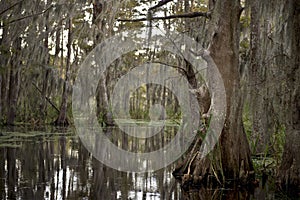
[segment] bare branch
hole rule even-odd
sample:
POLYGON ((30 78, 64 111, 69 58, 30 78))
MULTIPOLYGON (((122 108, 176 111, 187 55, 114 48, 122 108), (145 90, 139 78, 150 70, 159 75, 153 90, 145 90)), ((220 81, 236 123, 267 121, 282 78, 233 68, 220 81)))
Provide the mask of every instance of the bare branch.
POLYGON ((6 26, 13 23, 23 20, 28 18, 33 17, 44 14, 45 13, 53 7, 52 4, 51 6, 44 10, 38 13, 37 13, 30 15, 24 16, 10 21, 6 24, 3 26, 6 26))
MULTIPOLYGON (((60 111, 57 107, 51 100, 51 99, 46 96, 44 96, 44 97, 53 108, 59 113, 60 111)), ((38 87, 33 81, 32 84, 38 91, 42 96, 42 90, 39 88, 38 87)))
MULTIPOLYGON (((165 20, 169 19, 184 18, 190 18, 203 17, 210 18, 211 15, 210 12, 193 12, 191 13, 187 13, 175 15, 166 16, 162 17, 154 17, 150 20, 165 20)), ((118 21, 123 22, 136 22, 147 21, 150 19, 146 18, 141 18, 137 19, 118 19, 118 21)))
POLYGON ((171 65, 171 64, 159 61, 154 61, 151 63, 155 63, 164 65, 180 70, 183 74, 187 75, 187 73, 186 69, 183 68, 179 66, 175 65, 171 65))
POLYGON ((13 8, 20 3, 24 1, 25 0, 20 0, 22 1, 19 1, 15 3, 7 8, 0 12, 0 17, 2 15, 9 10, 13 8))
POLYGON ((150 8, 149 9, 149 10, 153 10, 162 6, 174 0, 161 0, 158 4, 150 8))

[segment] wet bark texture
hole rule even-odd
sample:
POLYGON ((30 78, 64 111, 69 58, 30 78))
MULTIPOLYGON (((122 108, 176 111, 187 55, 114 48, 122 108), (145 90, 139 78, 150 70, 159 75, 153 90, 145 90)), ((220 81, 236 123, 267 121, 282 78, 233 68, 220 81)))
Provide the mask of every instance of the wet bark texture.
POLYGON ((287 103, 286 102, 287 107, 286 108, 288 111, 286 115, 286 142, 283 155, 282 163, 280 167, 278 172, 279 178, 281 185, 296 187, 299 189, 300 181, 300 85, 300 40, 300 2, 296 0, 291 0, 286 2, 285 7, 285 11, 289 14, 286 31, 289 32, 289 37, 285 38, 287 44, 290 44, 290 47, 287 52, 290 58, 289 61, 289 65, 286 71, 286 77, 288 81, 289 89, 289 94, 286 99, 287 103))
POLYGON ((259 153, 264 153, 265 149, 270 146, 271 129, 268 128, 269 115, 268 114, 268 90, 266 90, 266 73, 265 73, 267 66, 263 64, 261 56, 262 54, 261 46, 262 46, 260 39, 261 33, 261 25, 260 16, 261 18, 260 10, 261 4, 259 0, 255 0, 250 3, 251 14, 250 33, 250 65, 249 76, 250 98, 250 104, 252 120, 252 138, 256 144, 252 150, 252 153, 256 154, 259 153))
POLYGON ((239 40, 239 19, 241 11, 239 0, 218 0, 213 3, 214 10, 212 12, 212 16, 210 24, 212 32, 212 38, 209 50, 222 76, 226 91, 227 106, 226 117, 226 121, 221 136, 219 144, 220 148, 215 150, 212 154, 213 158, 209 155, 204 159, 200 160, 201 155, 195 151, 194 156, 190 156, 186 162, 191 164, 184 164, 181 168, 176 170, 175 174, 178 172, 183 173, 182 184, 194 182, 204 182, 211 176, 215 176, 218 182, 224 182, 224 179, 228 179, 239 180, 244 183, 247 183, 249 178, 252 177, 253 169, 252 163, 250 157, 250 151, 247 139, 243 128, 242 117, 243 99, 241 95, 240 85, 239 62, 238 58, 239 48, 238 44, 239 40))
POLYGON ((212 43, 209 49, 212 57, 218 67, 223 79, 226 91, 227 107, 227 116, 221 137, 220 145, 221 145, 222 166, 224 171, 225 177, 229 178, 238 179, 243 177, 239 177, 242 172, 248 173, 253 170, 252 164, 250 158, 250 154, 248 142, 243 127, 242 118, 243 100, 240 88, 239 60, 239 20, 241 12, 240 2, 238 0, 232 1, 219 1, 221 0, 215 2, 214 11, 212 18, 213 26, 215 26, 215 33, 213 34, 212 43))

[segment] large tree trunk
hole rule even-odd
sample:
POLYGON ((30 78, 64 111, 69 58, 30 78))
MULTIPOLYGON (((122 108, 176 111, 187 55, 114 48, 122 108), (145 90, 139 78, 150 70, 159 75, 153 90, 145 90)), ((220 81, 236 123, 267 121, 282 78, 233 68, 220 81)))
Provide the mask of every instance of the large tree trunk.
POLYGON ((223 0, 225 1, 218 0, 215 4, 213 14, 212 16, 213 26, 215 26, 215 32, 212 39, 212 43, 209 49, 214 60, 222 76, 224 82, 226 93, 227 107, 226 120, 220 140, 222 159, 222 165, 224 172, 226 178, 239 179, 240 174, 242 171, 249 172, 253 170, 252 161, 251 163, 249 145, 244 130, 242 120, 243 99, 241 95, 240 77, 239 70, 239 21, 241 9, 239 0, 223 0))
MULTIPOLYGON (((219 0, 214 3, 214 8, 211 19, 210 30, 213 31, 211 44, 209 50, 223 78, 226 91, 227 108, 225 124, 220 139, 220 155, 216 148, 212 154, 217 157, 210 159, 208 155, 206 158, 202 159, 200 154, 195 158, 193 158, 187 162, 192 162, 189 168, 184 170, 183 173, 189 172, 189 174, 183 178, 183 184, 190 182, 191 176, 193 181, 197 181, 202 180, 209 175, 214 175, 223 174, 223 179, 240 180, 246 183, 250 177, 249 174, 252 174, 253 170, 252 161, 251 163, 249 146, 243 127, 242 118, 243 100, 241 93, 239 67, 239 19, 241 11, 240 2, 237 0, 219 0)), ((222 183, 221 179, 217 177, 218 181, 222 183)))
POLYGON ((266 67, 262 62, 261 53, 261 42, 260 37, 261 33, 260 28, 260 17, 261 17, 259 9, 261 5, 259 0, 252 0, 251 3, 251 16, 250 31, 251 29, 250 38, 251 36, 250 43, 251 52, 250 59, 250 71, 249 75, 250 91, 250 106, 252 113, 252 138, 256 144, 252 151, 254 154, 259 153, 264 153, 266 147, 270 146, 270 141, 271 133, 268 127, 268 110, 267 101, 268 97, 266 91, 266 75, 264 67, 266 67))
POLYGON ((287 2, 286 8, 289 13, 289 20, 287 23, 287 30, 290 34, 287 39, 291 41, 287 44, 291 44, 291 48, 289 48, 288 52, 291 57, 289 67, 287 68, 287 72, 286 77, 288 81, 287 85, 288 85, 290 89, 289 94, 287 101, 287 108, 288 110, 286 118, 286 142, 283 155, 282 163, 279 169, 278 173, 280 181, 282 185, 298 187, 299 191, 300 179, 300 87, 299 89, 300 81, 300 67, 299 69, 300 61, 300 2, 296 0, 291 0, 287 2))

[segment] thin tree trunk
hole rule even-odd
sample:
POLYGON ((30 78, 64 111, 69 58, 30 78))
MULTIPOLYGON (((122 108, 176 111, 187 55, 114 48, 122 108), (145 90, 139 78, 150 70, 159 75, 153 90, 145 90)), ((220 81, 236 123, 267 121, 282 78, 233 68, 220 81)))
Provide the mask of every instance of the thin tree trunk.
POLYGON ((41 108, 40 113, 41 111, 41 120, 42 118, 43 122, 45 122, 47 114, 47 99, 48 83, 49 79, 50 69, 46 69, 45 72, 43 81, 42 94, 41 92, 42 97, 41 108))
POLYGON ((0 73, 0 125, 1 125, 3 118, 2 119, 3 115, 2 112, 3 114, 2 105, 3 105, 2 98, 2 73, 0 73))
POLYGON ((101 104, 97 103, 99 104, 99 108, 98 109, 102 115, 103 116, 103 120, 106 125, 112 125, 114 124, 111 112, 109 110, 109 104, 107 92, 106 80, 106 76, 104 72, 100 77, 99 86, 98 84, 99 89, 98 90, 98 94, 100 99, 98 100, 101 100, 101 104))
POLYGON ((162 86, 160 86, 155 84, 155 86, 154 84, 152 88, 151 99, 151 105, 153 105, 158 102, 160 101, 157 99, 161 98, 156 94, 160 94, 159 91, 160 88, 158 88, 162 86))
MULTIPOLYGON (((102 72, 104 73, 100 76, 100 79, 96 93, 98 102, 97 101, 97 106, 98 118, 100 113, 103 118, 103 122, 107 125, 113 125, 114 123, 112 113, 110 112, 109 105, 109 101, 108 97, 106 81, 108 77, 106 77, 106 72, 102 72)), ((98 28, 101 32, 102 33, 97 33, 95 41, 96 46, 103 38, 104 34, 103 35, 104 29, 104 25, 102 21, 99 17, 102 12, 105 5, 106 4, 96 0, 93 0, 93 22, 98 28)))
POLYGON ((140 91, 138 88, 135 92, 135 94, 134 99, 135 97, 134 106, 134 111, 136 112, 133 112, 137 114, 136 115, 135 117, 137 118, 141 118, 140 114, 141 114, 140 100, 139 95, 140 97, 140 91))
POLYGON ((8 101, 7 103, 9 107, 7 111, 7 123, 8 125, 12 125, 15 123, 15 119, 17 110, 17 106, 19 89, 20 85, 19 81, 19 65, 21 64, 20 57, 19 58, 21 51, 21 42, 22 40, 19 36, 13 43, 13 48, 15 52, 13 56, 11 61, 9 81, 8 96, 8 101))
POLYGON ((62 27, 62 21, 60 21, 58 25, 58 27, 56 31, 55 42, 55 57, 53 65, 54 64, 58 61, 57 60, 58 56, 61 50, 61 46, 63 46, 63 44, 60 45, 61 40, 60 36, 61 38, 61 34, 63 27, 62 29, 63 25, 62 27))
POLYGON ((49 51, 48 42, 49 44, 48 37, 49 26, 48 23, 49 13, 48 13, 45 20, 46 28, 44 40, 44 51, 46 51, 44 56, 43 57, 43 62, 42 62, 45 69, 45 72, 43 80, 42 93, 42 97, 43 97, 41 102, 40 111, 42 121, 45 122, 47 114, 46 110, 47 108, 47 102, 46 98, 47 98, 48 85, 50 70, 48 65, 50 60, 49 57, 49 51))
MULTIPOLYGON (((65 78, 63 88, 62 98, 61 103, 60 112, 58 117, 56 121, 55 122, 56 125, 67 125, 69 124, 67 116, 67 112, 68 94, 68 87, 70 75, 69 73, 70 69, 71 61, 71 53, 72 35, 72 20, 71 17, 68 21, 68 34, 67 53, 66 63, 65 78)), ((61 59, 63 59, 62 57, 61 59)))
MULTIPOLYGON (((5 120, 5 116, 7 116, 7 108, 8 110, 7 102, 8 88, 7 90, 9 73, 8 64, 9 56, 10 40, 10 36, 8 32, 8 28, 9 27, 6 26, 2 27, 2 33, 0 41, 1 48, 2 46, 0 57, 0 73, 1 79, 0 90, 1 95, 0 104, 0 121, 4 122, 5 120)), ((3 15, 2 17, 1 15, 1 21, 5 26, 5 21, 8 21, 7 17, 3 15)), ((2 3, 3 7, 7 7, 9 3, 5 1, 2 3)))

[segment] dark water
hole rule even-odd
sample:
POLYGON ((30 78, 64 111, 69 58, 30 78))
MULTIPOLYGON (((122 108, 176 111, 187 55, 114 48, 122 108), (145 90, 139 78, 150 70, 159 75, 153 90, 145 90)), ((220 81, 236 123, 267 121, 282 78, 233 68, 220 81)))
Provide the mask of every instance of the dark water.
MULTIPOLYGON (((23 127, 1 130, 0 143, 0 199, 23 199, 27 200, 36 199, 95 199, 99 200, 128 199, 145 199, 149 200, 164 199, 183 199, 188 196, 191 199, 288 199, 286 194, 278 194, 271 192, 272 188, 266 187, 260 187, 251 192, 243 190, 239 191, 221 188, 212 190, 202 188, 202 189, 188 193, 182 192, 180 187, 171 174, 175 164, 169 166, 164 169, 151 173, 140 173, 142 174, 121 172, 105 166, 95 159, 93 157, 82 144, 72 128, 66 129, 60 129, 52 127, 41 128, 34 130, 33 128, 27 129, 23 127)), ((113 128, 112 133, 119 131, 113 128)), ((163 140, 168 141, 167 136, 163 140)))

